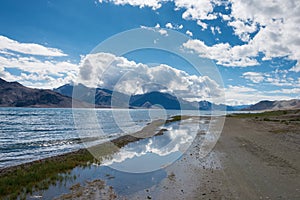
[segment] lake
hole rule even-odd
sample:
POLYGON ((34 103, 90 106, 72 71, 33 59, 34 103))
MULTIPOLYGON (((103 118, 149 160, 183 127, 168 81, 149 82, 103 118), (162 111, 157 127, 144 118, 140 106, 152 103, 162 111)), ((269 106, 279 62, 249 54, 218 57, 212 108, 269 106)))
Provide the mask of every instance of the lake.
POLYGON ((35 108, 0 108, 0 168, 3 168, 64 153, 72 151, 109 140, 125 134, 129 134, 140 130, 149 123, 156 119, 167 119, 168 117, 181 114, 198 116, 211 114, 210 112, 200 111, 183 111, 177 110, 147 109, 140 109, 136 110, 132 109, 79 109, 35 108))

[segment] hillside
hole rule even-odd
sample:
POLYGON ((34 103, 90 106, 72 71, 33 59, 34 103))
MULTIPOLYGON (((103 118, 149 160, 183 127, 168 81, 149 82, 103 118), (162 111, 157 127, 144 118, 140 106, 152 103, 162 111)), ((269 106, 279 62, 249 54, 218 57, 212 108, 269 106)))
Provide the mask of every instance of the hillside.
POLYGON ((197 104, 186 101, 182 99, 176 97, 167 93, 165 93, 154 91, 155 92, 151 92, 144 94, 131 96, 130 101, 130 106, 135 107, 146 107, 146 108, 158 106, 167 109, 184 109, 189 110, 194 109, 198 109, 197 104))
MULTIPOLYGON (((39 89, 34 89, 26 87, 17 82, 8 82, 0 78, 0 107, 46 107, 61 108, 72 107, 72 98, 63 95, 55 92, 51 90, 39 89)), ((91 107, 91 105, 87 103, 78 101, 77 100, 73 102, 75 107, 91 107)))
POLYGON ((81 101, 87 102, 93 104, 99 105, 102 107, 111 107, 112 102, 115 107, 128 107, 128 102, 126 105, 126 100, 129 101, 130 96, 118 92, 114 92, 110 90, 101 88, 91 88, 84 86, 86 85, 81 84, 75 85, 67 84, 55 89, 54 90, 54 91, 66 96, 74 98, 81 101))
POLYGON ((266 101, 268 100, 262 101, 261 101, 255 104, 241 110, 249 111, 253 111, 270 110, 285 110, 300 109, 300 100, 296 99, 292 99, 292 100, 271 101, 266 101))
POLYGON ((251 111, 274 110, 283 110, 300 109, 300 100, 295 99, 291 100, 273 101, 261 101, 253 105, 247 106, 229 106, 222 104, 218 105, 207 101, 193 102, 189 102, 167 93, 164 93, 156 91, 144 94, 134 95, 130 96, 119 92, 114 92, 110 90, 101 88, 90 88, 80 84, 75 86, 67 84, 53 90, 39 89, 34 89, 26 87, 17 82, 8 82, 0 78, 0 107, 42 107, 65 108, 72 107, 72 96, 74 99, 74 107, 94 107, 94 103, 98 107, 105 107, 110 108, 113 101, 114 107, 127 108, 154 108, 158 106, 167 109, 184 109, 189 110, 193 109, 208 110, 221 110, 226 109, 231 111, 236 110, 251 111))

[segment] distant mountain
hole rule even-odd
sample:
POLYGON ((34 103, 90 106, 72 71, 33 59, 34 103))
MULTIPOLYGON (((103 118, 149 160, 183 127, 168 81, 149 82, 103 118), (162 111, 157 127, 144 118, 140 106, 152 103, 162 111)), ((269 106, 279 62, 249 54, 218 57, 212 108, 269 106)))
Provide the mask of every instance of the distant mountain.
MULTIPOLYGON (((51 90, 39 89, 34 89, 26 87, 17 82, 8 82, 0 78, 0 107, 53 107, 57 108, 64 107, 72 107, 72 98, 64 96, 55 92, 51 90)), ((84 102, 74 101, 74 107, 91 107, 90 105, 84 102)))
POLYGON ((236 111, 241 110, 247 108, 252 105, 238 105, 236 106, 228 106, 230 110, 232 108, 234 110, 238 110, 236 111))
POLYGON ((279 110, 296 109, 300 109, 300 100, 296 99, 291 100, 273 101, 266 101, 268 100, 262 101, 261 101, 255 104, 241 110, 251 111, 266 110, 279 110))
POLYGON ((213 104, 211 102, 203 100, 203 101, 198 102, 200 110, 211 110, 213 106, 213 104))
POLYGON ((118 92, 114 92, 110 90, 101 88, 91 88, 87 87, 82 84, 74 85, 67 84, 53 90, 61 94, 81 100, 86 102, 93 103, 98 105, 110 107, 112 103, 116 107, 124 107, 141 108, 139 107, 148 108, 154 107, 158 104, 166 109, 180 109, 180 103, 178 99, 170 94, 158 92, 152 92, 140 95, 135 95, 131 96, 118 92))
POLYGON ((199 106, 200 110, 220 110, 233 111, 237 111, 241 109, 242 108, 247 107, 245 106, 230 106, 223 104, 215 104, 208 101, 203 100, 205 101, 199 101, 199 106))
POLYGON ((208 101, 192 102, 186 101, 180 98, 178 98, 170 94, 156 91, 143 94, 130 96, 119 92, 114 92, 110 90, 101 88, 91 88, 87 87, 82 84, 74 85, 67 84, 53 90, 38 89, 34 89, 26 87, 17 82, 8 82, 0 78, 0 107, 58 107, 56 108, 64 107, 72 107, 73 102, 75 107, 94 107, 94 102, 97 107, 111 107, 111 102, 113 102, 113 106, 123 108, 149 108, 162 107, 166 109, 207 110, 222 110, 227 109, 228 111, 241 110, 267 110, 290 109, 300 109, 300 100, 278 101, 262 101, 256 104, 249 106, 229 106, 222 104, 218 105, 208 101), (72 96, 75 100, 72 102, 72 96))
POLYGON ((186 110, 194 109, 198 109, 197 105, 196 103, 192 103, 176 97, 169 94, 155 91, 147 93, 144 94, 136 95, 131 96, 130 101, 130 106, 135 107, 143 107, 147 108, 154 107, 158 105, 166 109, 188 109, 186 110))
POLYGON ((149 108, 162 107, 165 109, 175 109, 192 110, 196 110, 200 108, 200 110, 222 110, 226 109, 231 111, 238 110, 236 107, 229 106, 222 104, 218 105, 212 103, 208 101, 192 102, 186 101, 180 98, 178 98, 170 94, 156 91, 151 92, 143 94, 135 95, 130 96, 119 92, 112 92, 111 90, 100 88, 91 88, 87 87, 82 84, 74 85, 67 84, 53 90, 61 94, 81 100, 90 103, 94 103, 103 107, 110 107, 112 102, 115 107, 119 107, 126 108, 128 107, 133 108, 149 108))
POLYGON ((156 91, 157 92, 152 92, 144 94, 131 96, 130 102, 130 106, 135 107, 144 107, 148 108, 152 107, 156 105, 159 105, 166 109, 172 109, 193 110, 199 110, 197 109, 209 111, 210 110, 221 110, 234 111, 239 110, 239 106, 228 106, 224 104, 215 104, 208 101, 192 102, 186 101, 180 98, 178 98, 172 95, 171 94, 158 92, 156 91))
POLYGON ((130 96, 124 94, 119 92, 114 92, 110 90, 101 88, 91 88, 84 86, 86 85, 81 84, 75 85, 67 84, 55 89, 53 89, 54 91, 66 96, 70 97, 83 101, 93 104, 99 105, 103 107, 111 107, 111 104, 116 107, 128 107, 128 103, 125 101, 129 102, 130 96))

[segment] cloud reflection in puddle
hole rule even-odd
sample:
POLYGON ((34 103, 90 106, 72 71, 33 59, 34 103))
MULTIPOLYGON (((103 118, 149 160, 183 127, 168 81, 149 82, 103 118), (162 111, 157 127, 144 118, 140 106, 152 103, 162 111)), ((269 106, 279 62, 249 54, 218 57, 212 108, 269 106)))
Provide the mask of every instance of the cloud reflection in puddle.
POLYGON ((164 129, 168 129, 161 135, 148 138, 129 144, 123 148, 117 153, 112 156, 112 158, 106 159, 102 161, 102 165, 108 166, 115 169, 122 171, 134 173, 141 173, 154 171, 165 167, 171 164, 175 161, 182 156, 182 155, 189 147, 193 141, 197 134, 198 130, 207 130, 207 124, 203 123, 199 123, 199 121, 185 120, 180 123, 173 123, 168 126, 159 128, 164 129))

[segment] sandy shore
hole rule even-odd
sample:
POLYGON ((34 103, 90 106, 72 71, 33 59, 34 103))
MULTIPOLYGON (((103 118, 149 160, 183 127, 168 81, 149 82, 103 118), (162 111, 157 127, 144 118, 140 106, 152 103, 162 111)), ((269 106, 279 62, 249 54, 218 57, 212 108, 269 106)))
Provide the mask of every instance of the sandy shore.
MULTIPOLYGON (((168 175, 167 178, 163 179, 160 183, 132 194, 124 196, 115 194, 109 199, 219 199, 300 199, 300 161, 299 157, 300 143, 300 126, 299 122, 294 123, 287 125, 277 122, 258 120, 254 118, 245 118, 227 117, 221 136, 213 150, 205 158, 199 158, 199 137, 197 137, 190 148, 182 158, 170 166, 165 169, 168 175)), ((90 191, 98 191, 91 187, 86 189, 91 198, 94 194, 91 195, 90 191)), ((73 196, 73 199, 89 199, 84 195, 77 197, 73 196)), ((107 194, 112 193, 109 190, 107 194)))
POLYGON ((232 118, 230 117, 226 119, 224 128, 220 138, 215 147, 206 158, 198 159, 199 151, 198 142, 196 139, 192 146, 183 158, 166 169, 168 173, 168 177, 159 184, 146 191, 142 191, 126 198, 129 199, 142 199, 149 196, 153 199, 300 199, 300 161, 299 157, 300 143, 300 124, 295 124, 285 128, 291 132, 280 133, 276 134, 276 130, 282 130, 282 125, 277 122, 269 122, 250 119, 232 118))

